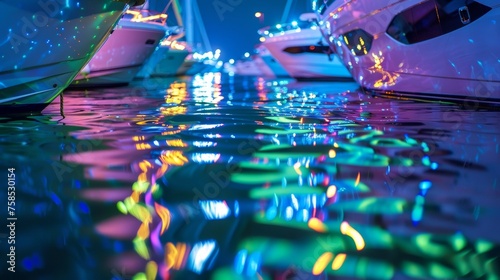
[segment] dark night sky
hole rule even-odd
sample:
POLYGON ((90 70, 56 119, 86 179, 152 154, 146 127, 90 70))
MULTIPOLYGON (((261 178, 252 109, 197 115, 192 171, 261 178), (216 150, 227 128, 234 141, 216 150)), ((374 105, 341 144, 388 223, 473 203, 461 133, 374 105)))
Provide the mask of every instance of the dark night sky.
MULTIPOLYGON (((259 36, 257 30, 263 27, 276 24, 280 22, 287 0, 198 0, 198 5, 213 49, 221 49, 222 53, 221 59, 226 60, 231 58, 238 59, 246 52, 251 52, 254 46, 259 43, 259 36), (265 15, 263 22, 254 16, 255 12, 261 12, 265 15)), ((289 17, 287 21, 291 21, 298 18, 301 13, 308 12, 310 0, 294 0, 289 17)), ((169 17, 168 24, 175 24, 174 16, 169 17)))

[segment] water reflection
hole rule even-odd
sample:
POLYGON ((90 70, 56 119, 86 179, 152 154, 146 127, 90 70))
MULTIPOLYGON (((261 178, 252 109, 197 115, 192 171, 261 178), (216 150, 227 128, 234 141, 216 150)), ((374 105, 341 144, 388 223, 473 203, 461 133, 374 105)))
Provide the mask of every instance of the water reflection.
POLYGON ((477 278, 499 277, 499 226, 496 222, 499 145, 498 112, 460 111, 453 106, 378 99, 358 92, 355 84, 315 83, 297 83, 290 80, 270 80, 245 78, 209 73, 189 80, 154 79, 136 83, 127 88, 66 92, 64 99, 64 117, 59 113, 59 104, 52 104, 41 116, 0 120, 2 168, 15 167, 19 178, 17 192, 19 226, 17 250, 19 275, 29 277, 41 275, 53 279, 241 279, 430 278, 477 278))

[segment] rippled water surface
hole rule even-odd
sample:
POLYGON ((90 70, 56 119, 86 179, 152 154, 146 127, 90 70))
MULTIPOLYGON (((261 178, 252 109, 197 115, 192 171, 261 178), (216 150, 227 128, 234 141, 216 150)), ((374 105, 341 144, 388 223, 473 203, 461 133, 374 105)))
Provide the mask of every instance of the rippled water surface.
MULTIPOLYGON (((298 83, 291 80, 267 80, 210 73, 187 79, 154 79, 137 82, 129 87, 65 92, 62 104, 57 100, 38 116, 0 118, 1 172, 5 187, 1 194, 3 218, 7 214, 7 178, 10 168, 15 168, 15 224, 15 274, 7 270, 11 265, 3 260, 1 279, 163 279, 349 279, 365 278, 386 279, 498 279, 500 275, 500 193, 499 112, 461 109, 454 105, 377 98, 361 93, 353 83, 298 83)), ((11 251, 8 227, 1 226, 2 260, 11 251)))

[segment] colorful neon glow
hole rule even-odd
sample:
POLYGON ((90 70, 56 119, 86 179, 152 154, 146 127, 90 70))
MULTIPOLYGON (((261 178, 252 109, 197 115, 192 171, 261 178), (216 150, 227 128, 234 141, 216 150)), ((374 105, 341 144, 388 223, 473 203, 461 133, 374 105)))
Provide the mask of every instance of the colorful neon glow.
POLYGON ((159 217, 160 217, 162 225, 160 234, 163 234, 166 229, 168 229, 170 223, 171 217, 170 211, 165 207, 155 202, 154 205, 155 210, 159 217))
POLYGON ((341 233, 349 236, 354 240, 356 248, 359 251, 365 248, 365 242, 363 238, 360 233, 350 226, 348 222, 345 221, 341 223, 340 228, 341 233))
POLYGON ((144 22, 160 20, 164 21, 167 19, 168 15, 166 14, 160 14, 144 17, 140 11, 130 10, 128 10, 124 13, 128 14, 133 15, 133 19, 132 17, 131 21, 138 22, 144 22))
POLYGON ((337 187, 334 185, 332 185, 328 187, 326 194, 328 198, 332 198, 336 195, 337 191, 337 187))
POLYGON ((332 263, 332 270, 339 270, 342 266, 343 265, 347 255, 342 253, 335 256, 335 257, 332 263))
POLYGON ((313 275, 319 275, 324 272, 324 271, 330 262, 333 258, 333 253, 329 252, 325 252, 317 259, 313 267, 312 272, 313 275))
POLYGON ((308 222, 308 227, 318 232, 319 232, 323 233, 328 231, 328 229, 327 227, 322 221, 315 217, 312 217, 308 222))

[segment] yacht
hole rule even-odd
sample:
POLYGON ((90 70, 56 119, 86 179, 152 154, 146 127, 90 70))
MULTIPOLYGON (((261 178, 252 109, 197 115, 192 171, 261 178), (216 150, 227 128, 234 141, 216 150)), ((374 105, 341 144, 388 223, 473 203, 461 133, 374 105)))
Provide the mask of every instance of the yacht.
POLYGON ((166 14, 153 14, 148 11, 140 10, 129 10, 126 14, 118 23, 112 34, 106 42, 77 76, 72 84, 75 87, 108 86, 117 86, 126 85, 130 83, 141 69, 146 61, 152 54, 161 41, 168 33, 168 29, 165 24, 166 14))
POLYGON ((153 54, 148 60, 138 74, 136 78, 147 78, 153 76, 176 76, 179 69, 184 63, 185 59, 190 53, 188 46, 183 42, 175 41, 177 40, 171 38, 167 38, 162 41, 153 54))
POLYGON ((293 78, 300 80, 306 79, 345 80, 352 80, 351 75, 337 55, 331 54, 328 44, 324 41, 319 28, 315 21, 305 21, 300 23, 294 22, 290 24, 279 24, 273 27, 269 27, 261 29, 257 32, 261 35, 262 44, 293 78))
POLYGON ((191 76, 201 72, 205 67, 203 61, 199 59, 194 57, 194 52, 190 52, 176 72, 176 75, 181 76, 191 76))
POLYGON ((186 75, 191 76, 208 72, 213 71, 218 71, 218 61, 221 52, 218 48, 215 52, 210 51, 202 53, 197 52, 193 52, 188 55, 183 63, 177 72, 177 75, 186 75))
POLYGON ((276 77, 276 76, 272 70, 266 63, 260 54, 255 50, 255 54, 252 56, 252 60, 253 60, 256 66, 264 77, 269 77, 273 78, 276 77))
MULTIPOLYGON (((207 52, 211 57, 206 58, 205 54, 199 54, 193 51, 194 41, 194 23, 196 22, 198 27, 202 29, 202 36, 208 45, 208 38, 204 28, 199 9, 196 1, 184 0, 186 1, 170 1, 165 10, 167 10, 171 7, 176 18, 178 26, 182 26, 182 28, 176 27, 177 29, 172 36, 162 41, 160 45, 152 56, 138 74, 136 78, 146 78, 152 76, 173 76, 192 75, 209 70, 217 67, 217 62, 215 56, 220 55, 216 51, 215 55, 211 52, 207 52), (184 36, 187 37, 181 41, 184 36), (186 19, 184 24, 183 18, 186 19)), ((205 49, 212 49, 209 46, 205 49)))
POLYGON ((0 15, 5 26, 0 31, 0 113, 40 112, 66 88, 103 43, 124 12, 131 5, 138 5, 143 4, 144 0, 125 0, 121 1, 107 0, 52 1, 24 0, 26 1, 0 1, 0 15))
POLYGON ((379 93, 400 96, 435 98, 445 101, 458 101, 466 99, 496 103, 500 103, 500 50, 498 43, 500 28, 498 21, 500 17, 500 2, 495 0, 456 1, 450 0, 402 0, 389 3, 378 1, 356 0, 329 1, 318 7, 317 11, 324 36, 335 51, 342 59, 358 83, 364 88, 379 93))
POLYGON ((263 70, 255 58, 255 55, 250 57, 236 61, 234 65, 234 70, 235 74, 242 76, 267 76, 265 75, 270 73, 268 73, 262 71, 263 70))
POLYGON ((271 73, 271 76, 280 77, 289 77, 288 73, 278 61, 272 56, 270 52, 263 44, 259 44, 256 48, 257 59, 256 60, 258 66, 262 68, 261 70, 265 73, 267 73, 266 67, 268 68, 271 73))

